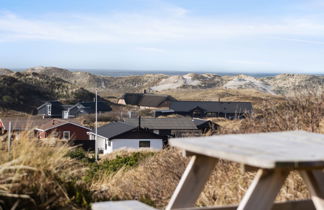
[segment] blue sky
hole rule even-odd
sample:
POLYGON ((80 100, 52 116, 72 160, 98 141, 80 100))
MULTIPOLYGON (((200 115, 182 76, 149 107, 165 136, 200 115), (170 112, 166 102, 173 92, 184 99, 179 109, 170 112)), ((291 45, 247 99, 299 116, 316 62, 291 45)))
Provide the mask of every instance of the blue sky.
POLYGON ((72 69, 168 70, 189 71, 267 73, 324 73, 324 0, 175 0, 90 0, 45 0, 0 0, 0 67, 9 68, 26 68, 36 66, 55 66, 72 69))

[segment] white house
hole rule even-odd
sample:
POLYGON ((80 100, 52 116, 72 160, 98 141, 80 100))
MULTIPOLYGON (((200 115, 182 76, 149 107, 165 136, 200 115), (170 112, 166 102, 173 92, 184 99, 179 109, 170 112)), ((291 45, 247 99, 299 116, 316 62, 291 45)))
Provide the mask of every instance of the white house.
MULTIPOLYGON (((136 126, 132 125, 122 122, 113 122, 98 128, 97 133, 97 146, 100 153, 107 154, 119 149, 126 148, 138 149, 140 148, 163 149, 163 138, 159 135, 152 132, 147 129, 140 128, 140 126, 136 126)), ((89 138, 91 140, 95 140, 95 131, 90 131, 92 132, 88 132, 89 138)))

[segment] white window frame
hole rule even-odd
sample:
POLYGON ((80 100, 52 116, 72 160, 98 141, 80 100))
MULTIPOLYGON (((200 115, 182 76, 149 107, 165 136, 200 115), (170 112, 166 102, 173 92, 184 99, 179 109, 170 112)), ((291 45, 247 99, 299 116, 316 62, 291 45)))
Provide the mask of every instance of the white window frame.
POLYGON ((70 132, 71 131, 63 131, 63 139, 70 140, 71 137, 70 132), (65 137, 66 134, 68 134, 68 138, 65 137))
POLYGON ((50 104, 48 104, 47 107, 47 115, 51 116, 52 105, 50 104))

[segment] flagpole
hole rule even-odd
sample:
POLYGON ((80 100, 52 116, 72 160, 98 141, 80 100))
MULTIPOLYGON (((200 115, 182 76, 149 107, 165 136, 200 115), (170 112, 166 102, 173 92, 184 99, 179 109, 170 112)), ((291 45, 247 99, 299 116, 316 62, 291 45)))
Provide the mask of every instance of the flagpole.
POLYGON ((97 113, 97 95, 98 95, 97 91, 98 91, 96 87, 96 91, 95 104, 95 160, 98 161, 98 151, 97 136, 97 129, 98 125, 97 122, 98 118, 97 113))

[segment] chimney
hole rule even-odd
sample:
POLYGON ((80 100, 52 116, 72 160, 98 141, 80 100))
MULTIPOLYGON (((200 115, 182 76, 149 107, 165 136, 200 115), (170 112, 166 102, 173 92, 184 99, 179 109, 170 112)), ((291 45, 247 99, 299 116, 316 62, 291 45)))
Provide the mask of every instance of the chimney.
POLYGON ((52 125, 55 125, 55 120, 53 118, 52 123, 52 125))
POLYGON ((138 129, 142 128, 141 127, 141 116, 139 114, 138 121, 138 129))

